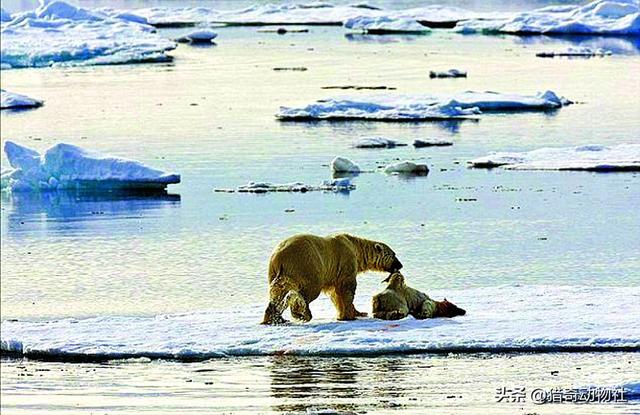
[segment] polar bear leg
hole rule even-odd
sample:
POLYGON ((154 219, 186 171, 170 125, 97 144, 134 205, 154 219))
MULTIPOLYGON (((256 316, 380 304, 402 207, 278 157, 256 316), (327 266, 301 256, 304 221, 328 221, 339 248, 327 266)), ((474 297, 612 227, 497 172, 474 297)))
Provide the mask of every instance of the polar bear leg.
POLYGON ((285 300, 285 304, 289 306, 291 314, 294 319, 299 320, 306 322, 310 321, 312 319, 312 315, 308 304, 301 294, 297 291, 293 290, 286 295, 285 300))
POLYGON ((360 312, 356 310, 353 302, 357 285, 355 277, 343 283, 339 286, 334 288, 330 295, 337 310, 338 320, 354 320, 358 317, 367 316, 367 313, 360 312))

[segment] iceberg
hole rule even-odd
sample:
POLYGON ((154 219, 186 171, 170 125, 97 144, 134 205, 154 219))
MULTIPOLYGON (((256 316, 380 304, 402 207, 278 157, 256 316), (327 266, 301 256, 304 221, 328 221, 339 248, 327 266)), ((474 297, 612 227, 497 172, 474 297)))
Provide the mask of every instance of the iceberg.
POLYGON ((466 78, 467 76, 467 72, 456 69, 449 69, 451 70, 443 71, 430 71, 429 76, 431 78, 457 78, 462 77, 466 78))
POLYGON ((468 161, 471 167, 480 168, 490 168, 499 167, 514 170, 576 170, 601 172, 624 171, 640 171, 640 144, 622 144, 613 146, 592 145, 564 148, 543 148, 527 152, 503 152, 495 153, 468 161))
POLYGON ((257 193, 280 192, 296 192, 303 193, 315 191, 347 192, 356 189, 355 185, 351 183, 350 179, 346 178, 340 178, 342 179, 326 180, 319 185, 308 185, 301 182, 297 182, 280 184, 276 184, 268 182, 250 182, 245 185, 239 186, 235 189, 215 189, 214 192, 235 193, 233 192, 246 193, 257 193))
POLYGON ((396 163, 390 164, 385 167, 384 172, 388 174, 418 175, 427 175, 429 171, 428 165, 424 164, 420 164, 410 161, 404 161, 396 163))
POLYGON ((544 111, 557 109, 572 102, 563 97, 558 97, 553 91, 548 91, 531 96, 512 94, 503 94, 495 92, 477 92, 469 91, 452 95, 377 95, 365 97, 348 97, 322 100, 301 108, 281 107, 276 116, 280 121, 329 120, 355 120, 418 121, 462 119, 467 119, 483 112, 500 111, 544 111))
POLYGON ((153 62, 165 62, 171 59, 165 52, 176 47, 175 43, 158 35, 153 27, 145 23, 145 19, 135 14, 109 10, 101 11, 84 9, 61 1, 43 2, 37 10, 12 16, 12 20, 3 22, 1 26, 1 43, 0 62, 4 68, 43 67, 58 65, 87 65, 153 62))
POLYGON ((49 148, 42 155, 33 150, 10 141, 5 141, 4 150, 10 165, 14 169, 1 173, 1 189, 16 192, 67 190, 83 190, 100 191, 123 190, 164 190, 168 184, 180 183, 180 175, 168 173, 147 166, 139 162, 95 153, 70 144, 60 143, 49 148))
POLYGON ((359 140, 354 144, 354 148, 364 148, 368 149, 375 148, 393 148, 399 146, 408 146, 404 143, 400 143, 390 139, 383 137, 367 137, 359 140))
POLYGON ((39 107, 43 105, 43 101, 28 97, 28 96, 18 94, 7 91, 3 89, 0 89, 0 109, 19 109, 34 108, 39 107))
POLYGON ((515 13, 509 16, 486 16, 479 18, 461 21, 454 27, 456 31, 464 33, 501 33, 524 34, 590 34, 613 35, 640 35, 640 3, 636 0, 597 0, 585 5, 559 6, 551 6, 527 12, 515 13))
POLYGON ((334 174, 346 173, 357 174, 361 172, 360 167, 349 159, 341 157, 335 157, 331 163, 331 169, 334 174))
POLYGON ((344 23, 344 28, 360 33, 367 34, 395 34, 402 33, 417 34, 426 33, 431 30, 413 19, 401 18, 393 18, 386 16, 375 17, 363 16, 347 19, 344 23))

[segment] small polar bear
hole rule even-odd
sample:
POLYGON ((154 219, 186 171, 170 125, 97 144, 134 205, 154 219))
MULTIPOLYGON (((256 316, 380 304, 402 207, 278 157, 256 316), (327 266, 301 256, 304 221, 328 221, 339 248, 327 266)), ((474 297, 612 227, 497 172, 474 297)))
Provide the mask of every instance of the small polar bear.
POLYGON ((444 299, 444 301, 435 301, 425 294, 406 285, 404 277, 400 272, 393 272, 382 282, 387 282, 388 284, 385 290, 374 296, 372 301, 373 309, 373 317, 386 320, 398 320, 410 315, 417 319, 422 319, 440 317, 453 317, 467 314, 466 311, 458 307, 454 304, 444 299))

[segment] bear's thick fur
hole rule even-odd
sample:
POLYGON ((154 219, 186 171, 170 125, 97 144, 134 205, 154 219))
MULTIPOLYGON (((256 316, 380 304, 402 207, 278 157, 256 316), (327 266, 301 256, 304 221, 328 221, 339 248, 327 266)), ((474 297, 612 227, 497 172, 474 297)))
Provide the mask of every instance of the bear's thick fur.
POLYGON ((299 234, 286 239, 275 248, 270 260, 268 273, 269 291, 269 304, 266 309, 262 324, 281 324, 286 322, 281 315, 288 306, 292 315, 296 320, 309 321, 312 317, 309 304, 323 292, 330 296, 337 310, 337 320, 353 320, 357 317, 367 315, 356 310, 353 304, 357 283, 356 278, 357 274, 367 271, 395 272, 402 267, 393 250, 383 243, 365 239, 346 234, 340 234, 323 237, 307 234, 299 234))
POLYGON ((380 293, 374 296, 372 301, 373 317, 386 320, 394 320, 401 319, 410 314, 417 319, 422 319, 438 317, 453 317, 466 314, 466 311, 458 307, 454 304, 444 299, 444 301, 436 301, 431 299, 426 294, 407 286, 405 283, 404 277, 400 272, 395 272, 382 282, 388 282, 386 289, 380 293))

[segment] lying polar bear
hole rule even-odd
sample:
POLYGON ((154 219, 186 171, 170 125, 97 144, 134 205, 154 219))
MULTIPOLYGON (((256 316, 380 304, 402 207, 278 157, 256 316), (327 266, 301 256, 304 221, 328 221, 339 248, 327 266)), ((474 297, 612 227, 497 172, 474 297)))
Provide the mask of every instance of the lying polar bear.
POLYGON ((373 297, 372 303, 373 307, 373 317, 386 320, 396 320, 401 319, 410 314, 417 319, 422 319, 440 317, 453 317, 461 315, 465 315, 466 311, 458 307, 445 299, 442 301, 435 301, 431 299, 425 294, 406 285, 403 275, 399 272, 393 272, 382 282, 388 282, 386 289, 373 297))

